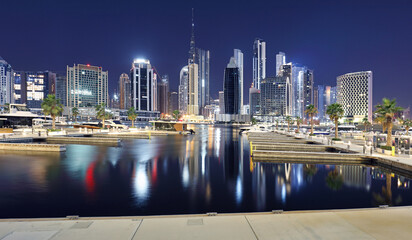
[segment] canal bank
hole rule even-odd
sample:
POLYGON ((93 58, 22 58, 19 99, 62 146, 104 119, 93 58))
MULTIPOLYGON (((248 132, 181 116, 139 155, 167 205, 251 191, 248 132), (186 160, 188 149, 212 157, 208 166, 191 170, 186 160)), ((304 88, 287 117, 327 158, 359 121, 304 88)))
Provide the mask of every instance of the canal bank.
POLYGON ((412 232, 410 225, 412 218, 412 207, 392 207, 386 208, 337 210, 321 211, 294 211, 275 214, 270 212, 241 214, 226 214, 214 216, 200 215, 154 216, 149 217, 143 216, 108 218, 83 218, 71 220, 65 219, 24 219, 0 220, 0 239, 4 240, 17 239, 48 239, 52 240, 75 239, 116 239, 120 240, 159 239, 179 240, 184 239, 243 239, 248 240, 283 239, 410 239, 412 232))

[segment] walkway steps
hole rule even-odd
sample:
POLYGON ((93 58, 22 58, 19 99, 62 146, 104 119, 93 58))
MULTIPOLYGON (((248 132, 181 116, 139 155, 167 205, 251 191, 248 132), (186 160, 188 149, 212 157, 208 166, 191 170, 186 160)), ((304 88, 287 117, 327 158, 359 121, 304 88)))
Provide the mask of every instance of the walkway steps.
POLYGON ((307 144, 303 144, 277 143, 257 142, 253 142, 253 147, 254 151, 257 150, 262 150, 279 151, 283 151, 314 152, 327 152, 331 147, 321 145, 307 144))
POLYGON ((101 144, 101 143, 106 144, 117 144, 121 141, 120 140, 119 138, 109 138, 89 137, 48 137, 47 140, 47 142, 70 143, 83 143, 92 144, 96 143, 101 144))
POLYGON ((37 144, 17 143, 0 143, 0 150, 7 151, 33 151, 54 152, 61 152, 66 151, 66 147, 64 145, 52 144, 37 144))

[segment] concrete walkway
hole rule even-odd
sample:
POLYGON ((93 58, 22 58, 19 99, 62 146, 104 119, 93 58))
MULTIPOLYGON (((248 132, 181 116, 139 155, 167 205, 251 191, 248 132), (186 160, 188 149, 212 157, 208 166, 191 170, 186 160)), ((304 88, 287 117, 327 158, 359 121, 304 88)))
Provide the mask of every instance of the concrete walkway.
POLYGON ((304 212, 285 212, 281 214, 264 213, 223 215, 213 216, 198 215, 186 216, 143 217, 115 218, 83 218, 79 220, 52 219, 36 220, 0 220, 0 239, 5 240, 19 239, 42 240, 51 239, 55 240, 68 239, 116 239, 120 240, 125 239, 131 240, 144 239, 167 239, 171 240, 192 239, 309 239, 411 239, 412 233, 412 207, 396 207, 384 209, 368 209, 304 212))

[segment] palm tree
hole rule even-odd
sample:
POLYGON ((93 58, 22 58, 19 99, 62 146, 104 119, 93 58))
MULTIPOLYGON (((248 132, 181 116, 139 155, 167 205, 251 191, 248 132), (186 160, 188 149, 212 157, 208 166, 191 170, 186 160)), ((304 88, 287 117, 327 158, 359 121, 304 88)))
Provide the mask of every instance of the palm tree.
POLYGON ((405 119, 402 124, 405 128, 406 132, 406 135, 409 135, 409 130, 412 126, 412 120, 410 119, 405 119))
POLYGON ((313 135, 313 120, 314 114, 315 116, 318 112, 317 108, 312 104, 311 104, 309 105, 308 105, 305 111, 305 115, 306 114, 310 117, 311 121, 310 119, 311 125, 311 135, 313 135))
POLYGON ((300 130, 300 124, 304 122, 303 121, 300 117, 296 117, 296 121, 297 127, 298 128, 297 131, 299 134, 300 130))
POLYGON ((335 103, 330 105, 329 105, 326 112, 329 116, 329 117, 335 124, 335 139, 338 139, 338 123, 339 119, 343 117, 344 111, 344 110, 340 104, 339 103, 335 103))
POLYGON ((174 110, 172 114, 176 121, 178 121, 178 120, 181 116, 179 110, 174 110))
POLYGON ((364 117, 362 120, 362 122, 364 126, 364 132, 367 132, 367 127, 372 124, 369 122, 367 117, 364 117))
POLYGON ((393 122, 395 114, 403 110, 404 109, 396 105, 396 99, 391 100, 383 97, 382 104, 377 105, 375 113, 377 113, 379 117, 380 116, 385 118, 385 121, 387 129, 387 146, 392 146, 392 134, 393 122))
POLYGON ((128 119, 132 121, 132 128, 134 128, 134 122, 138 115, 136 112, 135 108, 133 107, 131 107, 127 112, 128 119))
POLYGON ((279 120, 274 121, 276 122, 276 128, 278 131, 278 128, 279 120))
POLYGON ((9 113, 10 111, 10 103, 5 103, 5 105, 3 107, 3 111, 9 113))
POLYGON ((286 116, 285 120, 287 121, 288 127, 288 133, 290 130, 290 125, 293 121, 293 120, 290 116, 286 116))
POLYGON ((73 107, 72 110, 72 114, 75 120, 76 123, 77 121, 77 116, 79 115, 79 111, 77 107, 73 107))
POLYGON ((385 133, 386 131, 386 126, 387 128, 385 118, 384 116, 377 116, 375 119, 376 123, 381 124, 382 126, 382 133, 385 133))
POLYGON ((49 94, 43 101, 41 104, 41 107, 45 115, 50 115, 52 118, 52 129, 55 129, 55 122, 56 116, 59 116, 63 111, 63 106, 60 102, 60 99, 57 99, 55 95, 53 94, 49 94))
POLYGON ((105 107, 106 106, 105 103, 101 103, 95 107, 96 111, 96 118, 101 120, 102 122, 102 127, 105 128, 105 120, 109 118, 110 118, 110 113, 107 113, 105 107))

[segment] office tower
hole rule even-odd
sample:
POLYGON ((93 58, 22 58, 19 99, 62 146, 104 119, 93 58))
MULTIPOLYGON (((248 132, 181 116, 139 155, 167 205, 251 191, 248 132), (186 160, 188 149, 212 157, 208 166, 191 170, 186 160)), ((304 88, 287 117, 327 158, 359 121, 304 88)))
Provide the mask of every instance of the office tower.
POLYGON ((344 112, 344 118, 341 120, 344 121, 347 119, 356 123, 361 122, 364 117, 368 118, 369 122, 372 122, 372 90, 373 76, 372 71, 363 71, 361 72, 348 73, 337 77, 337 102, 343 106, 344 112))
POLYGON ((330 104, 336 103, 337 99, 337 87, 335 86, 333 87, 331 87, 330 90, 330 104))
POLYGON ((160 82, 158 84, 158 109, 160 112, 161 113, 167 114, 169 109, 168 107, 169 101, 168 96, 169 98, 169 79, 168 75, 163 75, 161 78, 160 82))
POLYGON ((210 66, 210 52, 207 50, 203 50, 197 47, 196 52, 196 56, 195 60, 198 65, 198 85, 199 83, 198 90, 199 88, 198 97, 199 109, 203 109, 206 105, 208 105, 210 101, 209 90, 210 72, 209 74, 210 66))
POLYGON ((294 104, 296 101, 296 97, 294 96, 293 75, 294 70, 293 65, 292 63, 288 63, 286 64, 281 66, 280 69, 279 76, 285 77, 286 78, 287 86, 287 90, 286 109, 286 114, 289 115, 293 115, 294 113, 294 104))
POLYGON ((292 111, 291 115, 303 118, 303 114, 302 110, 304 107, 304 79, 303 81, 304 74, 306 67, 293 63, 292 66, 292 91, 293 89, 292 96, 293 102, 292 107, 292 111))
POLYGON ((198 64, 194 63, 189 65, 188 66, 188 79, 189 77, 188 86, 188 98, 189 96, 188 102, 187 113, 190 115, 198 115, 199 113, 199 100, 198 96, 199 92, 198 69, 198 64))
POLYGON ((67 66, 67 105, 69 108, 76 107, 94 107, 99 104, 103 103, 107 105, 109 103, 108 90, 108 71, 103 71, 101 67, 94 66, 81 64, 76 64, 72 67, 67 66))
POLYGON ((287 77, 281 76, 275 77, 268 77, 261 81, 260 100, 260 113, 263 115, 267 115, 284 116, 289 115, 288 111, 287 101, 289 93, 288 90, 288 85, 290 84, 287 77))
POLYGON ((149 60, 143 59, 135 59, 132 64, 132 67, 130 76, 131 80, 132 106, 138 111, 153 112, 157 110, 157 83, 156 74, 154 74, 152 67, 149 60))
POLYGON ((56 74, 56 83, 55 87, 56 91, 56 98, 59 99, 60 99, 60 103, 64 106, 67 106, 67 78, 66 74, 56 74))
POLYGON ((239 70, 237 66, 236 61, 234 57, 231 57, 229 62, 224 72, 224 83, 223 87, 224 97, 224 102, 225 114, 240 114, 241 110, 240 102, 240 98, 239 75, 239 70))
POLYGON ((255 88, 252 86, 249 90, 249 107, 250 115, 255 115, 259 114, 260 110, 260 90, 255 88))
POLYGON ((224 95, 224 91, 219 91, 219 109, 220 109, 219 113, 221 114, 225 114, 225 106, 224 95))
POLYGON ((314 86, 313 95, 313 104, 317 110, 318 108, 319 104, 318 106, 319 97, 318 92, 318 87, 316 86, 314 86))
POLYGON ((0 55, 0 105, 4 105, 7 103, 14 103, 14 76, 12 68, 10 64, 8 64, 0 55))
POLYGON ((116 89, 114 89, 113 95, 110 99, 110 105, 109 103, 110 108, 116 109, 120 109, 120 94, 118 90, 116 89))
POLYGON ((40 71, 36 72, 26 71, 16 71, 14 74, 15 83, 14 81, 14 101, 17 103, 26 104, 30 108, 41 108, 41 104, 48 94, 56 94, 56 73, 48 71, 40 71))
POLYGON ((46 83, 45 84, 45 88, 46 95, 44 96, 47 96, 47 94, 56 94, 56 81, 57 73, 49 71, 44 71, 45 79, 46 83))
POLYGON ((131 98, 131 82, 129 77, 128 74, 124 73, 122 73, 119 78, 119 89, 118 93, 119 101, 119 108, 122 109, 126 109, 130 108, 131 98))
POLYGON ((285 53, 283 52, 278 52, 280 53, 276 54, 276 76, 278 76, 279 75, 281 66, 286 64, 286 60, 285 53))
POLYGON ((14 102, 18 104, 26 104, 27 100, 27 93, 26 76, 25 72, 20 71, 16 71, 12 74, 14 74, 14 102))
POLYGON ((240 96, 239 94, 240 102, 240 110, 241 108, 240 114, 244 114, 243 109, 244 92, 243 85, 244 87, 243 74, 243 53, 238 49, 234 49, 234 56, 236 64, 239 70, 239 90, 240 96))
POLYGON ((188 66, 184 66, 181 70, 180 72, 180 76, 179 92, 179 110, 181 114, 185 114, 187 113, 188 99, 188 83, 189 79, 188 72, 188 66))
POLYGON ((264 79, 266 76, 266 42, 261 39, 256 38, 254 42, 253 49, 253 82, 254 86, 256 89, 260 89, 260 81, 264 79))
POLYGON ((320 85, 317 87, 318 93, 318 116, 321 121, 326 120, 329 118, 327 118, 325 119, 326 113, 326 108, 324 108, 328 105, 326 105, 325 96, 325 87, 324 85, 320 85))
POLYGON ((307 107, 312 104, 314 103, 314 90, 313 92, 314 84, 314 78, 313 71, 308 69, 304 69, 306 70, 303 73, 303 103, 301 111, 303 116, 306 118, 306 114, 304 114, 307 107))
POLYGON ((173 114, 173 111, 178 110, 179 110, 179 96, 177 92, 169 92, 168 95, 168 114, 171 115, 173 114))

